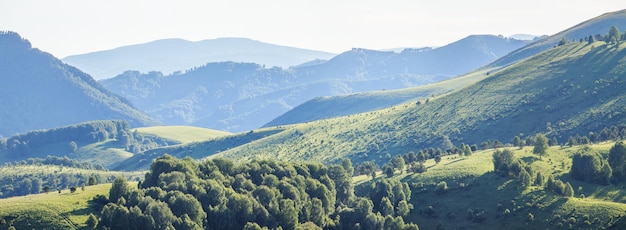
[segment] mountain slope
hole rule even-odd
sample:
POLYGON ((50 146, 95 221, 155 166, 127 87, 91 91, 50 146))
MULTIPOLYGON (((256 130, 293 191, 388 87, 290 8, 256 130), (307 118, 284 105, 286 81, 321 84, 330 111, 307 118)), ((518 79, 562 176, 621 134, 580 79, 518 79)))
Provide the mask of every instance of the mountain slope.
POLYGON ((179 74, 164 76, 156 72, 144 74, 129 71, 114 78, 101 81, 103 85, 112 91, 131 100, 136 106, 167 125, 193 125, 233 132, 245 131, 260 127, 280 115, 300 104, 315 97, 340 95, 377 90, 393 90, 437 82, 448 79, 459 73, 464 73, 494 60, 500 55, 526 44, 526 42, 488 35, 476 35, 437 49, 410 50, 400 53, 355 49, 344 53, 326 62, 305 65, 289 69, 267 68, 257 64, 228 62, 207 64, 179 74), (454 62, 456 67, 451 68, 446 60, 454 62))
POLYGON ((345 157, 350 157, 355 161, 387 159, 386 153, 394 155, 429 147, 443 147, 443 137, 447 135, 455 146, 462 143, 475 144, 487 140, 499 140, 507 144, 515 136, 531 136, 538 132, 546 133, 551 138, 556 138, 563 144, 570 135, 600 132, 603 128, 625 123, 626 92, 622 90, 626 82, 623 78, 626 68, 626 43, 618 46, 597 42, 593 44, 575 43, 548 50, 536 56, 490 74, 488 78, 452 93, 425 101, 418 105, 411 103, 373 112, 291 126, 282 132, 261 140, 226 151, 218 155, 240 159, 263 158, 333 162, 345 157))
POLYGON ((331 59, 335 54, 325 52, 275 45, 244 38, 220 38, 194 42, 181 39, 164 39, 142 44, 131 45, 108 50, 65 57, 63 61, 89 73, 97 79, 104 79, 113 77, 127 70, 135 70, 143 72, 154 71, 160 71, 168 74, 177 71, 182 71, 211 62, 222 62, 226 61, 241 62, 251 62, 269 66, 278 66, 285 68, 317 59, 331 59))
MULTIPOLYGON (((437 95, 471 84, 485 77, 471 77, 472 81, 468 81, 468 77, 464 77, 463 82, 459 77, 437 84, 437 91, 429 86, 411 88, 400 92, 396 91, 379 92, 374 94, 369 93, 313 99, 282 115, 266 125, 267 126, 290 124, 313 121, 313 120, 354 114, 392 106, 410 100, 418 100, 423 99, 430 94, 437 95), (323 109, 339 105, 333 109, 323 109)), ((481 73, 477 72, 470 74, 475 76, 484 74, 512 64, 539 53, 555 46, 562 39, 577 40, 593 35, 605 34, 608 28, 613 25, 622 25, 626 23, 626 10, 604 14, 589 20, 549 37, 545 36, 533 39, 534 42, 508 54, 497 54, 494 46, 499 45, 506 47, 507 43, 492 43, 493 49, 485 49, 485 53, 492 53, 496 56, 503 55, 503 57, 480 69, 481 73)), ((495 37, 481 36, 471 36, 454 44, 439 49, 451 49, 447 47, 461 47, 453 50, 464 50, 462 44, 476 44, 472 47, 479 47, 495 37)), ((450 57, 465 58, 465 55, 447 55, 446 60, 452 60, 450 57)), ((451 62, 463 64, 472 63, 458 60, 451 62)), ((473 60, 481 56, 472 56, 473 60)))
POLYGON ((600 34, 604 35, 609 27, 615 25, 623 32, 626 28, 626 16, 626 9, 618 11, 607 13, 580 23, 570 28, 548 37, 545 37, 529 45, 514 51, 489 65, 490 67, 505 66, 534 55, 551 48, 558 44, 560 40, 564 38, 570 40, 577 40, 593 35, 600 34))
POLYGON ((133 108, 129 101, 112 93, 105 89, 88 75, 73 67, 65 64, 52 56, 37 49, 33 49, 30 43, 14 32, 1 32, 0 37, 0 79, 4 82, 0 86, 0 99, 2 106, 0 110, 0 135, 7 136, 31 130, 57 127, 91 120, 120 119, 128 120, 132 126, 140 126, 153 124, 157 123, 144 113, 133 108))

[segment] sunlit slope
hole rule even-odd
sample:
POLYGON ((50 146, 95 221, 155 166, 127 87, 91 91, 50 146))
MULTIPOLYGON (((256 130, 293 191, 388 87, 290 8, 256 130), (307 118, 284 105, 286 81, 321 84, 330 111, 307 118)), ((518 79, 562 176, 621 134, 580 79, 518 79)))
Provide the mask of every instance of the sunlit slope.
POLYGON ((404 103, 414 102, 427 99, 434 96, 445 94, 474 83, 488 77, 488 72, 494 69, 485 69, 483 70, 475 71, 462 76, 436 83, 403 89, 398 90, 380 91, 376 91, 346 95, 329 97, 319 97, 308 101, 298 106, 268 123, 264 127, 301 123, 367 112, 386 108, 404 103))
POLYGON ((134 129, 138 132, 145 135, 151 135, 158 136, 162 138, 178 142, 182 144, 204 141, 217 137, 225 136, 232 134, 227 132, 222 131, 203 128, 190 126, 154 126, 150 127, 145 127, 134 129))
POLYGON ((462 143, 472 144, 495 139, 508 143, 516 135, 525 136, 543 132, 562 141, 570 135, 583 134, 624 122, 624 103, 626 102, 623 79, 626 62, 625 43, 618 46, 597 42, 593 44, 574 43, 554 48, 519 63, 489 74, 488 78, 447 95, 411 103, 377 111, 292 126, 283 132, 224 152, 219 155, 240 159, 261 158, 273 158, 295 160, 311 160, 333 162, 344 157, 350 157, 357 162, 363 160, 383 160, 391 155, 419 150, 424 147, 440 147, 444 136, 448 135, 455 145, 462 143))
POLYGON ((553 47, 558 44, 561 39, 576 40, 593 35, 599 34, 604 35, 609 27, 615 25, 622 31, 626 29, 626 10, 617 11, 606 13, 599 16, 580 23, 574 26, 556 34, 539 40, 526 46, 516 50, 508 54, 488 65, 488 67, 496 67, 509 65, 544 51, 553 47))

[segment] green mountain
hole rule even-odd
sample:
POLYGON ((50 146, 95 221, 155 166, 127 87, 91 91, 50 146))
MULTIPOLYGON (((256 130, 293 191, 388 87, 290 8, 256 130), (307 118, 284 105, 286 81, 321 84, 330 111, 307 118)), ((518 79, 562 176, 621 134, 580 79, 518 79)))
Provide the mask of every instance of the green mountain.
POLYGON ((134 108, 129 101, 112 93, 104 88, 85 73, 71 66, 65 64, 49 54, 33 48, 29 42, 13 32, 0 32, 0 79, 4 83, 0 85, 0 100, 2 104, 0 111, 0 135, 7 136, 32 130, 53 128, 91 120, 114 119, 121 119, 128 120, 132 126, 139 126, 152 125, 157 123, 146 114, 134 108))
MULTIPOLYGON (((371 111, 396 105, 409 101, 421 100, 433 95, 440 95, 476 82, 486 77, 484 74, 512 64, 554 47, 563 39, 578 41, 591 35, 602 37, 612 25, 624 25, 626 21, 626 10, 604 14, 598 17, 588 20, 552 36, 545 36, 541 38, 537 38, 530 44, 505 55, 477 71, 460 78, 455 78, 441 82, 441 83, 384 92, 371 92, 316 98, 308 101, 298 106, 268 123, 264 127, 289 124, 293 124, 354 114, 371 111)), ((465 63, 463 59, 446 61, 446 63, 465 63)), ((479 44, 478 39, 474 38, 474 43, 479 44)), ((624 26, 620 30, 626 29, 624 26)), ((457 57, 463 58, 463 55, 457 57)))
POLYGON ((489 65, 489 67, 505 66, 526 58, 530 57, 536 54, 551 48, 558 44, 560 40, 564 38, 568 40, 577 40, 593 35, 605 35, 608 27, 609 28, 614 25, 618 27, 621 31, 626 30, 626 9, 607 13, 580 23, 568 29, 548 37, 545 37, 529 45, 516 50, 506 55, 489 65))
POLYGON ((478 144, 487 140, 498 140, 503 143, 508 143, 516 136, 525 137, 540 132, 563 143, 572 135, 599 132, 605 128, 625 123, 626 119, 623 115, 626 101, 626 93, 622 90, 625 82, 622 78, 626 61, 626 44, 613 45, 602 42, 576 42, 551 49, 515 64, 491 73, 483 80, 448 94, 377 111, 289 126, 282 132, 260 140, 222 152, 217 155, 240 159, 263 158, 333 162, 348 156, 357 162, 367 160, 382 160, 392 155, 415 151, 426 147, 445 148, 444 140, 449 139, 455 145, 466 144, 478 144))
POLYGON ((355 49, 341 54, 326 62, 312 63, 288 69, 276 68, 266 68, 259 64, 230 62, 210 63, 181 73, 164 76, 156 71, 145 74, 136 71, 128 71, 111 79, 100 81, 104 86, 113 92, 129 99, 135 105, 163 123, 169 125, 191 125, 235 132, 239 132, 257 128, 304 102, 318 96, 331 96, 376 90, 392 90, 438 82, 487 64, 510 51, 525 45, 528 42, 489 35, 475 35, 436 49, 407 49, 399 53, 360 49, 355 49), (458 63, 451 67, 446 61, 458 63))

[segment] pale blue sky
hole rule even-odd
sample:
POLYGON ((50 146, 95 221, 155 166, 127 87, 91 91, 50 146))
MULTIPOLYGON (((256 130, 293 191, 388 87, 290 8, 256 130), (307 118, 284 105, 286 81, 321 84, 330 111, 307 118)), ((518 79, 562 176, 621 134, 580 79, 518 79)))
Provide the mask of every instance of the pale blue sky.
POLYGON ((269 43, 340 53, 355 47, 378 49, 403 47, 441 46, 472 34, 492 34, 509 36, 516 33, 536 34, 553 34, 598 15, 626 8, 626 1, 616 0, 567 0, 563 1, 541 0, 514 1, 496 0, 436 0, 432 1, 412 0, 243 0, 218 1, 108 0, 0 0, 0 29, 18 32, 35 46, 60 58, 70 55, 101 50, 167 38, 181 38, 194 41, 222 37, 245 37, 269 43))

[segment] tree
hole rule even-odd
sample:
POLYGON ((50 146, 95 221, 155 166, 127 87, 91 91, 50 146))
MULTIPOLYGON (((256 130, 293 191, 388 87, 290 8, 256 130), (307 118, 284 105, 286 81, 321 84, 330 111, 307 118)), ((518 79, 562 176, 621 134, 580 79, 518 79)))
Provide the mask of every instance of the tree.
POLYGON ((565 38, 562 38, 559 42, 557 46, 561 46, 565 45, 569 43, 569 40, 565 38))
POLYGON ((439 195, 440 195, 446 192, 448 189, 447 183, 444 181, 442 181, 438 183, 435 189, 436 194, 439 195))
POLYGON ((531 175, 524 169, 522 169, 519 176, 521 181, 521 183, 523 187, 527 187, 531 185, 532 183, 531 175))
POLYGON ((343 158, 341 162, 344 169, 349 176, 352 177, 354 173, 354 169, 351 160, 348 158, 343 158))
POLYGON ((97 179, 96 181, 95 175, 94 177, 93 175, 89 177, 88 181, 88 185, 90 186, 98 184, 97 183, 97 179))
POLYGON ((436 155, 434 158, 435 162, 436 162, 436 164, 440 163, 442 159, 440 155, 436 155))
POLYGON ((75 186, 71 186, 73 187, 70 187, 70 191, 71 193, 75 193, 77 189, 75 186))
POLYGON ((591 44, 595 42, 595 39, 593 35, 589 35, 588 39, 587 40, 589 44, 591 44))
POLYGON ((615 44, 622 40, 621 37, 621 33, 617 27, 613 25, 613 26, 610 27, 607 38, 606 42, 610 43, 611 44, 615 44))
POLYGON ((127 183, 126 178, 122 177, 116 177, 109 192, 109 200, 113 202, 117 202, 119 198, 129 194, 130 189, 127 183))
POLYGON ((406 217, 409 213, 410 211, 410 207, 407 201, 405 200, 401 200, 398 204, 396 210, 397 215, 400 216, 406 217))
POLYGON ((387 197, 383 197, 381 200, 381 210, 380 210, 382 215, 385 216, 393 215, 394 214, 394 210, 393 206, 390 201, 387 197))
POLYGON ((450 136, 444 135, 442 138, 442 149, 445 150, 450 150, 454 148, 454 146, 449 137, 450 136))
POLYGON ((565 185, 565 187, 563 195, 567 197, 573 197, 574 195, 574 190, 570 183, 568 181, 565 185))
POLYGON ((97 217, 92 213, 90 213, 86 222, 86 224, 89 228, 94 229, 97 227, 98 223, 99 222, 97 217))
POLYGON ((49 193, 51 189, 50 186, 47 185, 43 187, 43 191, 47 194, 49 193))
POLYGON ((394 156, 391 161, 391 164, 394 169, 399 169, 400 171, 400 173, 402 173, 405 166, 405 163, 404 158, 403 158, 400 156, 394 156))
POLYGON ((535 142, 533 150, 533 153, 538 154, 540 157, 541 158, 546 152, 549 146, 548 145, 548 139, 543 134, 539 133, 535 136, 535 142))
POLYGON ((522 148, 523 146, 522 142, 519 136, 515 136, 513 139, 513 145, 522 148))
POLYGON ((612 173, 614 178, 621 181, 626 178, 626 145, 622 142, 618 142, 609 150, 609 157, 608 162, 612 169, 612 173))

